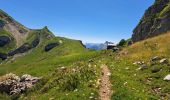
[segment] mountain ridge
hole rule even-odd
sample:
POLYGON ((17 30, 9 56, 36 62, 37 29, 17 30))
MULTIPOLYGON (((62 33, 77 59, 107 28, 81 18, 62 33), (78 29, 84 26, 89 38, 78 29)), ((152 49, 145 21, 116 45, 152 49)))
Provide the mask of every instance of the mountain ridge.
MULTIPOLYGON (((0 10, 0 47, 0 58, 3 60, 7 59, 8 57, 13 56, 17 54, 20 54, 25 53, 35 48, 35 49, 38 48, 40 44, 41 46, 43 42, 44 43, 43 46, 45 47, 40 47, 41 48, 45 50, 48 48, 48 51, 58 46, 59 45, 65 43, 63 42, 67 39, 64 39, 64 41, 60 41, 63 39, 61 37, 57 37, 49 30, 47 26, 41 29, 30 29, 21 24, 14 19, 6 13, 4 11, 0 10), (57 39, 60 38, 61 40, 57 39)), ((81 41, 77 41, 81 45, 84 47, 81 41)), ((71 41, 75 41, 77 40, 69 40, 71 41)))

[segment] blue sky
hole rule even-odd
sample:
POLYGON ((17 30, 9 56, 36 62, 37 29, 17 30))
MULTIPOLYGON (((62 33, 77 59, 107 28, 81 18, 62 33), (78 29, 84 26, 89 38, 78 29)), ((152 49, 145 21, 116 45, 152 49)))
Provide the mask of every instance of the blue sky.
POLYGON ((144 12, 151 4, 153 4, 154 0, 1 0, 0 4, 0 8, 6 12, 18 21, 24 25, 30 28, 37 29, 42 28, 46 26, 57 36, 62 36, 82 40, 83 42, 96 43, 101 43, 107 41, 117 42, 124 37, 126 39, 131 37, 133 30, 138 23, 144 12))

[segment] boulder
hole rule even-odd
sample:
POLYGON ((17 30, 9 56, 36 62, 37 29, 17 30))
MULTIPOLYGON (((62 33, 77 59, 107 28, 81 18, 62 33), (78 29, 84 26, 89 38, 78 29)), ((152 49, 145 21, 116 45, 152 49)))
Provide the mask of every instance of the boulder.
POLYGON ((151 58, 151 61, 154 62, 160 60, 160 57, 156 56, 155 56, 151 58))
POLYGON ((139 69, 141 70, 148 69, 148 66, 146 64, 142 64, 144 65, 141 65, 139 69))
POLYGON ((59 45, 59 43, 55 42, 57 43, 51 43, 45 46, 45 51, 47 52, 54 48, 55 47, 59 45))
POLYGON ((0 47, 2 47, 10 43, 10 41, 11 41, 9 37, 5 36, 0 36, 0 47))
POLYGON ((17 95, 22 93, 26 91, 26 90, 30 88, 42 78, 40 78, 31 76, 31 75, 26 74, 21 77, 18 76, 14 74, 11 73, 9 74, 4 75, 6 76, 0 77, 0 92, 4 92, 10 95, 14 95, 18 94, 17 95))
POLYGON ((94 61, 95 60, 91 59, 87 62, 91 63, 94 62, 94 61))
POLYGON ((168 63, 168 59, 164 58, 160 60, 160 64, 167 64, 168 63))
POLYGON ((140 62, 142 61, 137 61, 132 64, 134 65, 140 65, 144 64, 144 61, 140 62))
POLYGON ((4 76, 0 78, 0 92, 4 92, 8 94, 12 93, 10 92, 13 91, 14 85, 15 87, 20 80, 20 78, 14 74, 10 73, 8 74, 7 74, 4 76))
POLYGON ((156 73, 162 70, 162 69, 159 65, 156 65, 152 66, 151 72, 154 73, 156 73))
POLYGON ((118 51, 119 51, 119 48, 118 47, 114 47, 113 50, 113 52, 118 51))
POLYGON ((166 81, 170 81, 170 74, 166 75, 168 76, 165 76, 164 80, 166 81))

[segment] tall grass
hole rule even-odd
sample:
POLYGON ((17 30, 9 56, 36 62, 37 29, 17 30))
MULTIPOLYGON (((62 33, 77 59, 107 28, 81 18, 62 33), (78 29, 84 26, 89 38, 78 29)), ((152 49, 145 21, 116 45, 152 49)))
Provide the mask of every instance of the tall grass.
POLYGON ((152 38, 139 42, 136 43, 131 46, 124 49, 121 53, 122 55, 124 54, 124 56, 135 60, 140 60, 138 59, 144 58, 142 59, 149 58, 155 56, 170 56, 167 54, 170 54, 170 45, 169 47, 170 41, 169 42, 170 36, 170 32, 167 33, 153 38, 152 38), (125 54, 123 53, 127 52, 127 54, 125 54))

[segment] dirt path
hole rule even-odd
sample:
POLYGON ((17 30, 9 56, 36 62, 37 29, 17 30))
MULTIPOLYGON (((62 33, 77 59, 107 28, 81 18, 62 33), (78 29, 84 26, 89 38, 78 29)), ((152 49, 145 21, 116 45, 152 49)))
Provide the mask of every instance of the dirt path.
POLYGON ((112 94, 111 87, 111 83, 109 79, 109 77, 111 74, 107 66, 106 65, 102 65, 101 67, 102 69, 101 84, 100 83, 99 96, 100 96, 99 99, 102 100, 110 100, 111 94, 112 94))

